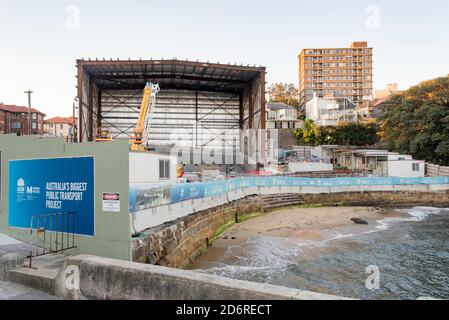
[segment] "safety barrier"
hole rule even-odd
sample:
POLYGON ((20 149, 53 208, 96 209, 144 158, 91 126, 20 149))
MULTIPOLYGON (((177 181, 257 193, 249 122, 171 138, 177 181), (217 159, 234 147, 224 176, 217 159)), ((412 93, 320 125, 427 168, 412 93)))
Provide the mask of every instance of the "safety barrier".
POLYGON ((449 177, 406 178, 390 177, 355 177, 333 178, 304 178, 277 176, 269 177, 245 177, 226 180, 202 183, 192 183, 164 185, 135 185, 130 188, 130 212, 140 211, 141 209, 182 202, 194 199, 207 198, 221 196, 227 193, 247 188, 272 187, 331 187, 354 186, 378 186, 407 185, 426 185, 449 184, 449 177))
POLYGON ((30 226, 30 244, 36 249, 32 249, 28 257, 29 261, 28 267, 32 269, 32 258, 42 256, 48 254, 61 252, 76 248, 75 241, 75 227, 77 212, 65 212, 63 213, 49 214, 35 215, 31 217, 30 226))
POLYGON ((241 199, 249 195, 258 194, 302 193, 304 194, 367 191, 436 191, 449 189, 449 177, 408 178, 386 177, 353 177, 321 179, 317 178, 302 178, 278 176, 269 177, 245 177, 213 182, 199 183, 191 183, 164 185, 130 185, 129 205, 132 216, 132 232, 137 232, 172 221, 190 214, 228 203, 235 200, 241 199))

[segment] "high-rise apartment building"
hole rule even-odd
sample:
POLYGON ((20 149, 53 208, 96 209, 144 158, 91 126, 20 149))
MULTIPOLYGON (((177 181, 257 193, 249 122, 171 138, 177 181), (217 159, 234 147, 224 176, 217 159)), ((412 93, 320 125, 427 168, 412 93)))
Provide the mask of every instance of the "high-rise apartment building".
POLYGON ((371 99, 373 91, 373 48, 368 47, 368 42, 354 42, 350 48, 338 48, 304 49, 298 57, 299 61, 299 77, 300 107, 304 111, 306 102, 310 101, 314 96, 314 92, 319 97, 330 95, 338 97, 344 97, 352 101, 356 106, 360 106, 363 102, 371 99))

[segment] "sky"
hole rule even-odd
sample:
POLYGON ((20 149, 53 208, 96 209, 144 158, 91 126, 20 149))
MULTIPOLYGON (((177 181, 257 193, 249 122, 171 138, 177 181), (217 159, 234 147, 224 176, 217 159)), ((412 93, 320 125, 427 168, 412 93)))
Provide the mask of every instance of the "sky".
POLYGON ((298 67, 297 56, 303 48, 326 47, 347 47, 354 41, 367 41, 374 49, 374 89, 382 89, 388 83, 398 83, 400 89, 405 89, 422 81, 449 74, 449 1, 443 0, 276 0, 157 0, 129 0, 125 1, 83 0, 0 0, 0 103, 27 105, 25 90, 33 90, 32 105, 50 116, 70 116, 76 92, 76 74, 75 63, 78 58, 115 58, 169 59, 173 58, 226 63, 234 63, 267 66, 267 84, 278 82, 298 84, 298 67))

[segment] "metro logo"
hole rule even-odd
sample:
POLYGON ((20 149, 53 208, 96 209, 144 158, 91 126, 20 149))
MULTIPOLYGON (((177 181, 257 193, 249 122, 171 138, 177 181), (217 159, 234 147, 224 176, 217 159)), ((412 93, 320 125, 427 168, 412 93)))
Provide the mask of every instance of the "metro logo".
POLYGON ((27 194, 40 194, 40 187, 38 187, 28 186, 27 188, 26 186, 27 194))

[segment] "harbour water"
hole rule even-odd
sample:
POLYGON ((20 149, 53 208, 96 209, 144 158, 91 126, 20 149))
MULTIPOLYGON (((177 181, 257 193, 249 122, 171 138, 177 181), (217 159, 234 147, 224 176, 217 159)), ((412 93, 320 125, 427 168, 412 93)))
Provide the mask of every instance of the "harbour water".
POLYGON ((247 241, 229 247, 214 261, 203 263, 198 271, 234 278, 278 285, 360 299, 407 299, 430 298, 449 299, 449 209, 444 209, 429 207, 416 207, 407 209, 396 209, 396 215, 371 221, 368 229, 361 229, 353 225, 348 225, 321 231, 321 239, 301 239, 285 237, 261 235, 252 236, 247 241), (367 278, 380 280, 378 288, 372 280, 367 282, 367 278), (378 268, 379 273, 371 274, 378 268))

